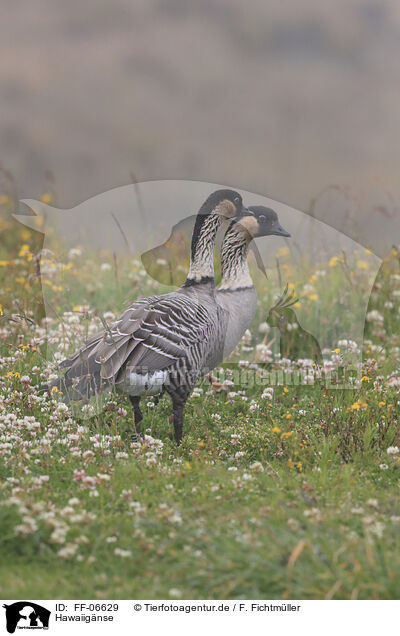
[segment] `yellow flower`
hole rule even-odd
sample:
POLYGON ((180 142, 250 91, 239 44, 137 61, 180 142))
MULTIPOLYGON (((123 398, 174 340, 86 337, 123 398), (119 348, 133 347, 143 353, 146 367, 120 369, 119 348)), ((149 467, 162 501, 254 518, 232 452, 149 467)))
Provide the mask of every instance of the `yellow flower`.
POLYGON ((317 301, 319 297, 318 296, 316 293, 311 293, 313 294, 308 295, 308 299, 315 301, 317 301))
POLYGON ((3 308, 1 304, 0 305, 0 315, 3 315, 3 308))
POLYGON ((299 461, 296 465, 297 468, 301 473, 302 469, 302 463, 300 462, 299 461))
POLYGON ((185 465, 186 469, 189 470, 191 469, 191 464, 187 461, 186 460, 185 465))
POLYGON ((287 247, 281 247, 277 252, 277 257, 283 256, 287 256, 289 253, 289 248, 287 247))
POLYGON ((286 432, 282 433, 281 438, 281 439, 285 439, 291 437, 293 433, 291 430, 290 432, 286 432))
POLYGON ((279 434, 281 431, 281 429, 279 427, 275 426, 274 428, 273 426, 272 432, 277 433, 279 434))
POLYGON ((10 261, 2 260, 0 260, 0 266, 8 266, 10 263, 10 261))
POLYGON ((51 390, 52 393, 56 393, 58 392, 58 388, 55 386, 53 386, 51 390))
POLYGON ((360 399, 351 406, 352 411, 353 410, 357 410, 367 408, 367 403, 362 401, 361 399, 360 399))
POLYGON ((378 404, 379 407, 381 407, 385 405, 387 403, 384 401, 380 401, 378 404))
POLYGON ((41 198, 41 202, 42 202, 46 204, 50 204, 52 200, 52 196, 51 193, 47 192, 46 192, 42 194, 41 198))
POLYGON ((357 263, 357 267, 360 269, 368 270, 368 264, 367 262, 363 260, 359 260, 357 263))
POLYGON ((339 257, 335 256, 330 259, 329 264, 330 267, 334 267, 339 261, 339 257))
POLYGON ((23 244, 20 249, 19 253, 19 257, 26 257, 30 262, 32 259, 32 255, 30 252, 30 248, 28 244, 23 244))

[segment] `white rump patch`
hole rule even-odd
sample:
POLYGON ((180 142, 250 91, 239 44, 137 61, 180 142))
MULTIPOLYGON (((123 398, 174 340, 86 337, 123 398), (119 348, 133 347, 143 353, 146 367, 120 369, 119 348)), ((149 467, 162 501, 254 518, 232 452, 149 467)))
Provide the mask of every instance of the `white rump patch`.
POLYGON ((167 380, 168 374, 167 370, 161 370, 150 374, 148 373, 142 374, 127 369, 124 384, 124 392, 132 396, 153 395, 159 394, 162 390, 163 386, 167 380))

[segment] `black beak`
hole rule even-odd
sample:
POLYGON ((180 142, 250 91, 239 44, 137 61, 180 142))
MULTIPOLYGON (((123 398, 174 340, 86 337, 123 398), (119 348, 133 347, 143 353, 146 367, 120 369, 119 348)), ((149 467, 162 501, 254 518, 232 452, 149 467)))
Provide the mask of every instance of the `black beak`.
POLYGON ((275 223, 277 224, 274 224, 272 234, 284 237, 291 237, 290 233, 285 230, 279 223, 275 223))
POLYGON ((248 215, 252 213, 250 212, 249 209, 242 205, 241 216, 248 215))

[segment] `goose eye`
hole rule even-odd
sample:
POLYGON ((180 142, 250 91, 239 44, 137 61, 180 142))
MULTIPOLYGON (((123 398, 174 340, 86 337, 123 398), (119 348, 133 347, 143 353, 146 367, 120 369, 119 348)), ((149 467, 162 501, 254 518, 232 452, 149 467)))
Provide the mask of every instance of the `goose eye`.
POLYGON ((266 218, 265 215, 260 215, 259 218, 260 221, 263 222, 267 219, 266 218))

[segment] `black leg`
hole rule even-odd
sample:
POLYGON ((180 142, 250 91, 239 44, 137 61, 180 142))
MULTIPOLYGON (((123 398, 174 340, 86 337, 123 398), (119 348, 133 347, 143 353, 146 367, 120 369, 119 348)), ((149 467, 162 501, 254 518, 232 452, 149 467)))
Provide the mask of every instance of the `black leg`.
POLYGON ((129 396, 132 405, 133 411, 133 424, 134 432, 132 435, 132 441, 135 442, 139 441, 139 439, 143 437, 141 430, 141 423, 143 419, 142 413, 140 409, 140 396, 129 396))
POLYGON ((186 402, 186 399, 180 398, 182 397, 172 396, 173 416, 174 430, 175 438, 177 445, 181 444, 183 436, 183 413, 186 402))

